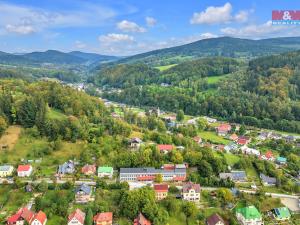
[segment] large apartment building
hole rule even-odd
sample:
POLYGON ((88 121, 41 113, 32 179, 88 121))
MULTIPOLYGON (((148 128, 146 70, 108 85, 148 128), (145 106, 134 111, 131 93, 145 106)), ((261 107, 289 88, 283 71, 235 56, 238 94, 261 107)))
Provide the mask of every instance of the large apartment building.
POLYGON ((146 167, 144 168, 121 168, 120 171, 120 181, 154 181, 156 177, 156 176, 161 175, 163 181, 185 181, 186 179, 186 168, 175 168, 171 170, 163 169, 156 169, 152 167, 146 167))

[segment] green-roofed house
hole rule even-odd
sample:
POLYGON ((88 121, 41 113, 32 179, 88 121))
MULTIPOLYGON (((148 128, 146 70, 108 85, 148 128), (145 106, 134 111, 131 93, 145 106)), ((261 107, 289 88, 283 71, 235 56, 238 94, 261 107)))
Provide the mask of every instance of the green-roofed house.
POLYGON ((262 218, 262 217, 260 213, 255 206, 248 206, 246 207, 237 209, 236 211, 236 215, 237 219, 238 220, 240 224, 245 225, 262 225, 264 224, 262 218))
POLYGON ((285 220, 289 220, 291 216, 289 209, 286 207, 282 207, 280 208, 276 208, 272 210, 276 220, 281 221, 285 220))
POLYGON ((112 178, 113 176, 113 167, 103 166, 105 167, 98 167, 97 174, 98 172, 98 177, 102 177, 100 178, 107 177, 112 178))

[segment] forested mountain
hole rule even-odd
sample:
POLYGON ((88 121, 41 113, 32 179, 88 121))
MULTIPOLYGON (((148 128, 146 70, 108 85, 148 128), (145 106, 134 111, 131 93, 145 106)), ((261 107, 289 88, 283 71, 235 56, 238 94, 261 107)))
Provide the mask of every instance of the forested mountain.
POLYGON ((221 56, 238 58, 239 57, 249 58, 262 56, 281 53, 298 49, 300 49, 300 38, 298 37, 265 39, 259 40, 253 40, 236 38, 226 37, 222 37, 218 38, 214 38, 201 40, 188 44, 164 49, 157 50, 128 57, 119 61, 121 63, 144 62, 153 65, 165 65, 175 63, 192 58, 204 57, 221 56))
POLYGON ((120 57, 112 56, 102 55, 94 53, 87 53, 79 51, 73 51, 68 53, 70 55, 71 55, 84 59, 90 62, 104 62, 109 61, 116 60, 120 57))
MULTIPOLYGON (((300 82, 299 63, 300 51, 259 58, 250 61, 248 66, 235 60, 222 58, 198 60, 191 62, 186 62, 159 73, 152 77, 159 82, 147 82, 142 88, 137 85, 126 88, 120 93, 109 93, 104 96, 113 100, 135 105, 158 106, 165 110, 174 111, 182 109, 185 113, 193 115, 209 115, 217 117, 221 119, 243 123, 259 127, 272 128, 295 132, 300 132, 300 97, 299 99, 300 82), (231 73, 221 82, 215 82, 212 86, 208 81, 210 76, 220 74, 231 73), (157 84, 163 81, 167 81, 168 77, 172 85, 168 87, 163 87, 157 84), (188 82, 191 76, 194 82, 188 82)), ((123 81, 127 74, 123 73, 123 81)))

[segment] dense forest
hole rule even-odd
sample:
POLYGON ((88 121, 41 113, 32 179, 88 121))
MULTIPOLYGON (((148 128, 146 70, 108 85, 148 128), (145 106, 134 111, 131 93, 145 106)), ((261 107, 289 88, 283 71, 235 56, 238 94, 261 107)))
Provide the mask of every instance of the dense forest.
MULTIPOLYGON (((285 53, 280 55, 264 57, 256 59, 250 61, 248 66, 231 59, 221 58, 202 59, 183 63, 164 71, 154 73, 150 77, 148 72, 144 74, 146 80, 137 82, 133 74, 138 74, 141 78, 143 71, 138 68, 148 68, 147 71, 156 71, 149 68, 151 67, 129 65, 137 70, 126 73, 126 70, 119 73, 115 66, 108 70, 116 72, 118 79, 127 84, 125 89, 119 93, 106 93, 105 97, 116 101, 120 101, 131 105, 146 106, 158 106, 165 110, 176 111, 183 109, 186 114, 195 115, 208 115, 217 117, 221 119, 243 123, 250 125, 272 129, 276 129, 293 132, 300 132, 300 106, 299 97, 300 85, 299 60, 300 52, 285 53), (230 75, 220 82, 216 82, 212 84, 208 83, 209 76, 226 76, 226 73, 230 75), (170 86, 166 87, 159 84, 166 81, 170 86)), ((121 85, 116 85, 116 81, 108 82, 111 78, 102 75, 101 70, 100 73, 91 81, 98 85, 97 79, 105 80, 107 85, 125 88, 121 85)), ((128 65, 121 65, 124 69, 128 65)))

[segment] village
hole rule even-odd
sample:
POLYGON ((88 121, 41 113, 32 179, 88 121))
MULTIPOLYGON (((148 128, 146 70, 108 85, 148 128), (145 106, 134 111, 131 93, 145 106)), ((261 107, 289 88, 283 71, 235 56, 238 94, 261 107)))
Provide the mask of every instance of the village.
MULTIPOLYGON (((205 207, 202 202, 203 192, 208 193, 213 199, 220 187, 207 186, 191 181, 191 174, 197 169, 185 162, 179 164, 173 163, 165 164, 160 168, 149 167, 121 168, 117 170, 111 165, 86 164, 80 168, 80 161, 70 159, 57 167, 57 171, 51 178, 41 177, 33 179, 35 168, 31 164, 32 160, 21 163, 15 168, 11 164, 0 165, 0 182, 4 185, 12 185, 16 182, 23 182, 25 192, 35 193, 35 187, 45 183, 66 185, 73 182, 74 203, 79 206, 95 201, 95 194, 99 179, 109 184, 127 183, 129 191, 147 187, 154 191, 156 201, 161 201, 170 195, 183 201, 192 202, 200 209, 205 207)), ((171 133, 173 128, 178 128, 186 126, 198 126, 199 120, 208 124, 210 128, 192 137, 192 141, 201 148, 212 149, 216 157, 220 151, 230 160, 235 160, 240 154, 253 157, 259 160, 271 162, 278 170, 282 170, 296 185, 300 185, 300 173, 296 176, 292 176, 287 169, 288 162, 287 158, 270 149, 260 148, 262 143, 267 140, 281 140, 295 148, 300 146, 299 136, 279 133, 273 131, 259 130, 244 125, 221 122, 209 117, 186 117, 178 122, 178 114, 162 112, 158 109, 151 109, 147 112, 134 108, 128 110, 136 110, 139 117, 144 117, 148 114, 154 114, 165 122, 168 129, 167 133, 171 133)), ((300 206, 299 193, 282 194, 278 188, 278 182, 276 178, 263 173, 258 174, 240 169, 227 168, 226 171, 219 172, 219 180, 233 183, 230 195, 236 196, 240 193, 252 195, 258 193, 261 188, 265 188, 265 196, 282 199, 282 207, 272 208, 267 212, 262 213, 253 204, 242 207, 236 207, 229 202, 227 207, 234 210, 235 219, 239 224, 246 225, 277 224, 290 224, 291 216, 299 214, 300 206), (268 222, 263 223, 266 217, 268 222)), ((24 205, 13 214, 8 216, 6 220, 7 225, 19 224, 42 225, 47 224, 47 215, 42 211, 35 212, 31 210, 33 199, 30 204, 24 205)), ((185 146, 170 144, 158 144, 151 141, 143 141, 142 136, 138 135, 129 138, 127 144, 129 152, 137 152, 146 146, 152 146, 162 155, 170 155, 174 151, 185 151, 185 146)), ((112 212, 101 212, 93 216, 93 224, 98 225, 119 224, 113 220, 114 216, 112 212)), ((83 225, 87 214, 79 208, 74 208, 69 215, 67 224, 83 225)), ((122 120, 124 115, 122 110, 129 107, 123 104, 118 104, 105 100, 105 105, 112 109, 112 117, 122 120)), ((206 225, 224 225, 229 223, 216 212, 206 218, 206 225)), ((150 221, 140 212, 132 223, 136 225, 151 225, 150 221)))

